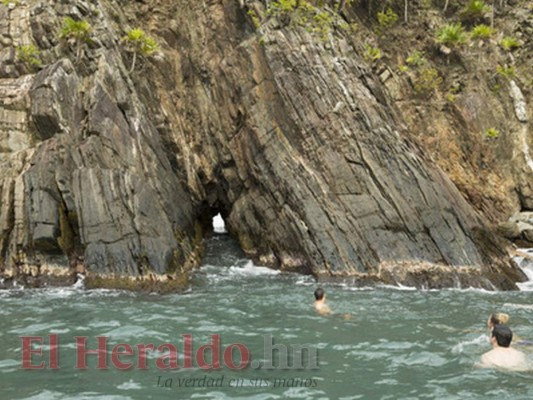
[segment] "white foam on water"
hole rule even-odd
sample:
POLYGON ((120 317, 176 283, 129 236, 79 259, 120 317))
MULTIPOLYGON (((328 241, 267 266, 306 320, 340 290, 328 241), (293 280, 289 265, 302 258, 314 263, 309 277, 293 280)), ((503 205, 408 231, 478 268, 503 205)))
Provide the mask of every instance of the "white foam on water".
POLYGON ((139 383, 133 381, 131 378, 128 382, 125 382, 117 386, 117 389, 124 390, 137 390, 142 389, 141 383, 140 385, 139 383))
POLYGON ((21 365, 21 360, 5 359, 4 360, 0 360, 0 371, 4 373, 9 373, 18 371, 21 365))
POLYGON ((304 275, 302 276, 297 276, 297 278, 294 284, 297 285, 305 286, 309 286, 316 285, 316 281, 315 281, 314 277, 313 277, 309 275, 304 275))
POLYGON ((452 354, 456 354, 463 353, 466 346, 478 346, 480 345, 487 346, 489 342, 489 340, 488 336, 483 334, 471 340, 466 340, 468 341, 461 342, 454 346, 451 350, 452 354))
POLYGON ((359 292, 357 291, 374 291, 376 290, 376 286, 357 286, 341 285, 341 286, 343 290, 359 292))
POLYGON ((36 335, 40 333, 44 333, 60 331, 59 333, 65 329, 69 329, 64 327, 64 323, 58 322, 51 322, 49 323, 41 323, 31 324, 27 326, 22 327, 13 329, 7 332, 18 335, 36 335))
POLYGON ((30 397, 27 397, 23 400, 51 400, 60 399, 63 395, 62 393, 54 391, 44 390, 39 393, 35 395, 30 397))
POLYGON ((243 396, 229 395, 219 391, 211 391, 213 392, 199 393, 195 393, 190 396, 191 399, 207 399, 212 400, 210 399, 225 400, 236 400, 240 399, 253 400, 264 400, 279 399, 282 397, 277 395, 268 393, 264 393, 253 395, 247 394, 243 396))
POLYGON ((226 226, 225 228, 225 223, 220 213, 218 214, 212 219, 213 231, 216 233, 221 233, 219 234, 227 233, 226 226))
POLYGON ((39 393, 23 399, 24 400, 86 400, 90 399, 107 400, 130 400, 131 397, 115 395, 102 395, 101 393, 91 392, 86 392, 77 394, 74 396, 70 396, 63 393, 56 391, 44 390, 39 393))
POLYGON ((121 326, 120 322, 115 320, 107 321, 96 320, 92 320, 88 325, 89 327, 94 328, 104 328, 111 327, 109 328, 119 327, 121 326))
POLYGON ((206 273, 208 279, 215 283, 227 280, 233 280, 236 278, 244 278, 242 279, 264 276, 272 276, 279 275, 281 271, 262 266, 257 266, 249 259, 244 265, 235 265, 228 267, 223 267, 207 264, 202 266, 201 270, 206 273))
POLYGON ((377 287, 388 289, 391 289, 401 291, 415 291, 419 290, 418 288, 411 286, 405 286, 401 284, 394 285, 382 284, 381 285, 377 285, 377 287))
POLYGON ((517 283, 517 285, 521 291, 533 291, 533 248, 524 248, 522 249, 517 249, 518 254, 523 252, 524 256, 519 255, 514 257, 513 259, 522 270, 527 277, 529 281, 517 283), (530 258, 526 256, 532 257, 530 258))
MULTIPOLYGON (((325 395, 326 394, 323 390, 311 389, 304 387, 292 387, 282 393, 284 398, 297 399, 307 399, 312 398, 317 395, 321 394, 325 395)), ((306 381, 312 380, 310 378, 301 380, 306 381)), ((315 380, 311 385, 314 385, 315 380)))
POLYGON ((84 289, 85 287, 84 280, 85 282, 85 276, 82 274, 78 273, 77 275, 77 279, 75 283, 72 286, 73 289, 84 289))
POLYGON ((270 268, 262 266, 257 266, 250 260, 243 266, 233 266, 228 269, 228 271, 231 275, 244 276, 251 276, 272 275, 277 275, 281 273, 279 270, 274 270, 270 268))
POLYGON ((429 291, 434 292, 446 291, 455 292, 466 292, 481 293, 485 295, 497 295, 498 293, 497 289, 491 290, 486 289, 482 288, 472 287, 468 287, 466 288, 453 288, 433 289, 429 291))

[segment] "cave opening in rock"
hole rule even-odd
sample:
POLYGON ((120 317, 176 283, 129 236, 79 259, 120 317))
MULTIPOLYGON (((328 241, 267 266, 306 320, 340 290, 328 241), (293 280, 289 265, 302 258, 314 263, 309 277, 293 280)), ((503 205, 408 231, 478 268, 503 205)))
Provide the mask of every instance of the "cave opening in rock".
POLYGON ((227 214, 224 208, 211 205, 206 202, 204 202, 199 209, 196 217, 201 227, 204 238, 208 238, 215 234, 228 234, 228 229, 226 224, 225 217, 227 214))
POLYGON ((204 235, 204 249, 201 264, 219 267, 230 267, 245 264, 249 261, 242 249, 238 241, 234 238, 230 232, 232 231, 226 222, 224 209, 206 206, 199 216, 199 221, 201 222, 204 235))

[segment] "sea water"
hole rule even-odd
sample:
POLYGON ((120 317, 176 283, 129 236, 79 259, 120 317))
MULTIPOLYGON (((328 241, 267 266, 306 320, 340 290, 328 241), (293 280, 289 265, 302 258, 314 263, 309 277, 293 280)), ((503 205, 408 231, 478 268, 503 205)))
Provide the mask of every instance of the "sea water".
MULTIPOLYGON (((233 241, 226 235, 215 235, 208 243, 204 264, 194 275, 187 293, 163 295, 107 290, 84 290, 82 283, 70 288, 29 290, 23 289, 0 292, 0 399, 374 399, 533 399, 533 374, 529 372, 508 372, 474 367, 481 354, 490 349, 486 319, 494 311, 509 313, 511 326, 521 342, 533 339, 533 291, 493 292, 477 290, 453 290, 426 291, 389 287, 358 288, 325 284, 327 300, 335 314, 328 317, 318 316, 313 309, 313 293, 318 284, 310 277, 283 273, 255 265, 244 257, 233 241), (156 347, 166 342, 177 347, 179 369, 159 369, 155 362, 165 351, 147 353, 146 369, 139 369, 135 356, 119 356, 120 360, 134 362, 132 367, 121 371, 112 361, 112 348, 118 344, 152 344, 156 347), (221 353, 230 346, 235 363, 227 365, 222 356, 220 369, 201 369, 193 353, 203 345, 213 343, 213 337, 219 337, 221 353), (32 341, 31 365, 50 366, 49 334, 58 340, 57 369, 22 369, 23 337, 42 337, 42 343, 32 341), (97 354, 87 355, 87 369, 77 369, 78 337, 85 337, 87 349, 97 349, 97 337, 106 337, 106 369, 97 369, 97 354), (183 343, 191 338, 193 352, 187 368, 183 343), (250 363, 243 369, 240 348, 231 345, 241 345, 249 351, 250 363)), ((531 360, 533 348, 527 345, 519 345, 531 360)), ((206 350, 207 365, 212 360, 206 350)))

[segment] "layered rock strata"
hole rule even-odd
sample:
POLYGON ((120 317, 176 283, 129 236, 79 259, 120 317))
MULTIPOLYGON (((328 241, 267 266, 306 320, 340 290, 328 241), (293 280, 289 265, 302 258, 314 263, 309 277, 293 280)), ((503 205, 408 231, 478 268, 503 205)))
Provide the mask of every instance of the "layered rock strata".
POLYGON ((512 289, 523 276, 506 253, 506 243, 487 230, 482 220, 450 181, 411 139, 396 107, 350 41, 335 30, 326 42, 303 29, 280 26, 274 18, 259 39, 247 12, 236 0, 187 2, 64 1, 49 7, 38 3, 21 3, 11 9, 0 6, 0 34, 6 39, 0 54, 0 134, 2 171, 0 175, 0 246, 4 276, 70 275, 82 270, 99 283, 131 278, 176 280, 200 261, 202 236, 214 214, 221 212, 232 235, 238 239, 244 251, 259 262, 328 279, 347 278, 360 282, 408 283, 426 287, 461 286, 512 289), (131 56, 121 42, 125 30, 140 25, 158 38, 162 51, 155 59, 145 61, 130 75, 131 56), (73 49, 55 37, 64 16, 88 20, 95 28, 80 60, 73 49), (34 72, 17 59, 15 47, 35 41, 41 50, 44 67, 34 72))

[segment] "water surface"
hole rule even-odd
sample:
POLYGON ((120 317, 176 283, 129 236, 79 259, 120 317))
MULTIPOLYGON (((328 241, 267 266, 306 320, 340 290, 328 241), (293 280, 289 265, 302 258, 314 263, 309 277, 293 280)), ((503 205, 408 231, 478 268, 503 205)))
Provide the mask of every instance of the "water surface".
MULTIPOLYGON (((521 339, 533 339, 533 291, 491 293, 477 290, 423 291, 393 288, 356 289, 349 287, 325 285, 328 301, 338 315, 327 317, 316 316, 312 308, 312 295, 317 284, 309 277, 281 273, 253 265, 226 236, 220 235, 210 240, 204 266, 195 274, 188 293, 163 296, 104 290, 87 291, 77 288, 3 291, 0 296, 0 399, 343 399, 533 399, 533 374, 480 369, 473 367, 480 355, 489 349, 486 321, 489 312, 501 311, 511 314, 510 326, 521 339), (204 371, 197 368, 162 371, 155 367, 156 354, 148 359, 148 370, 96 370, 95 356, 89 356, 89 370, 77 370, 75 336, 87 336, 90 349, 96 347, 96 336, 108 336, 110 347, 118 343, 174 343, 182 350, 184 334, 192 334, 195 348, 209 342, 211 334, 220 334, 222 346, 240 342, 250 349, 253 362, 265 361, 264 348, 265 335, 288 347, 305 344, 318 351, 318 369, 257 369, 204 371), (59 370, 21 370, 21 335, 45 336, 57 332, 59 339, 59 370), (197 387, 179 387, 189 377, 221 382, 217 387, 197 387), (344 319, 340 314, 349 313, 352 318, 344 319)), ((521 346, 531 359, 533 348, 521 346)))

